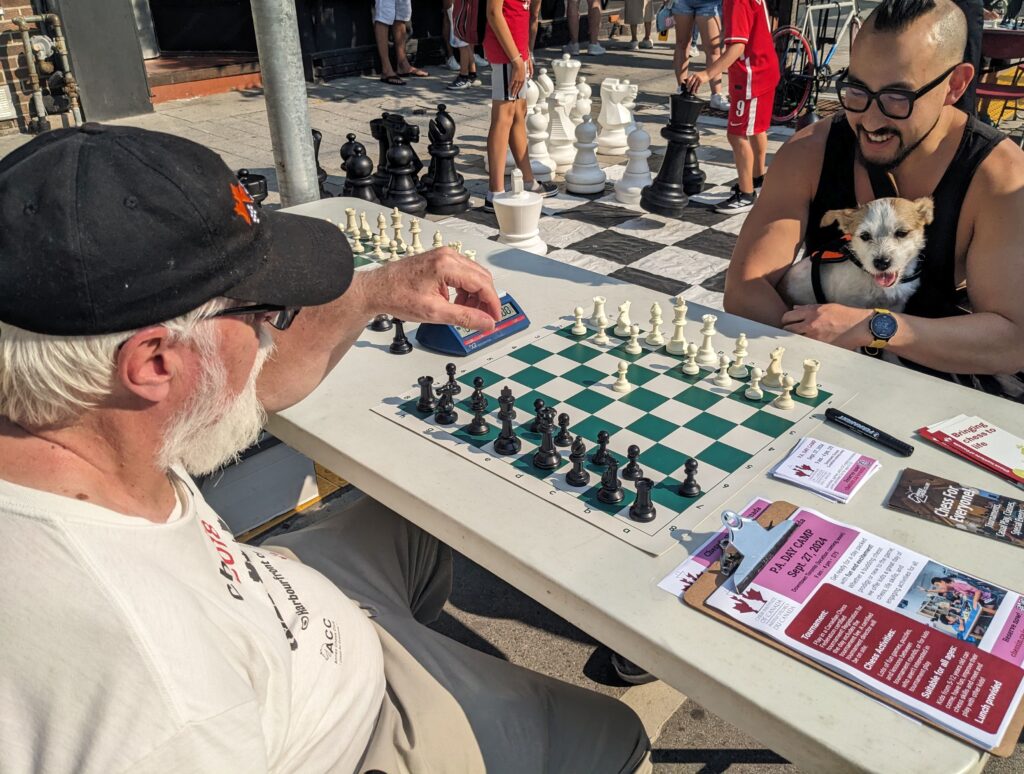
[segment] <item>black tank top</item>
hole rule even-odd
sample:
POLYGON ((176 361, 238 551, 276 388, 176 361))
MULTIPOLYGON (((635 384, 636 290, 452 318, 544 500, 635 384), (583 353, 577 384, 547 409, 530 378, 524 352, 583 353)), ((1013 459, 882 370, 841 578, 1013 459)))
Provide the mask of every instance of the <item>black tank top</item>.
MULTIPOLYGON (((924 250, 920 287, 908 301, 904 311, 908 314, 931 318, 955 316, 969 313, 969 304, 965 292, 956 288, 955 271, 956 232, 962 205, 975 171, 996 145, 1006 138, 1001 132, 969 116, 959 145, 952 160, 932 194, 934 202, 934 219, 925 229, 926 242, 924 250)), ((857 139, 843 113, 833 118, 827 139, 824 158, 816 192, 810 206, 808 223, 805 235, 805 254, 834 245, 841 235, 837 225, 821 226, 821 219, 827 210, 858 207, 853 172, 856 158, 857 139)), ((901 358, 910 367, 994 394, 1024 402, 1024 373, 1004 376, 949 374, 939 372, 901 358)))

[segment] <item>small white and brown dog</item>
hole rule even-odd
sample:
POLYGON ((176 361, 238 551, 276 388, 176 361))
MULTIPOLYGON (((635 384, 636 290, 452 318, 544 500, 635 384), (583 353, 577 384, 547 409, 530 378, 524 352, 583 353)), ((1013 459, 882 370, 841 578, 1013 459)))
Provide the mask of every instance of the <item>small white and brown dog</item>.
POLYGON ((789 268, 779 285, 781 294, 793 305, 831 302, 861 308, 880 307, 899 312, 920 285, 918 263, 925 244, 925 226, 933 221, 934 211, 932 197, 922 197, 914 200, 899 198, 880 198, 858 208, 828 211, 823 216, 821 226, 837 223, 846 238, 841 248, 835 251, 825 251, 797 262, 789 268))

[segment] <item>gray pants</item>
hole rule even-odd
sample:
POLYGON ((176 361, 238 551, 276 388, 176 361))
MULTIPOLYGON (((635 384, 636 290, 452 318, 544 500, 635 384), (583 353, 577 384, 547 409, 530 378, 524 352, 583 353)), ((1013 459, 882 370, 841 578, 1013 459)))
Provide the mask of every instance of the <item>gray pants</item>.
POLYGON ((618 700, 538 674, 462 645, 426 626, 438 617, 452 587, 452 560, 450 548, 370 498, 365 498, 338 515, 304 530, 272 538, 268 543, 289 549, 302 561, 324 574, 372 615, 384 648, 387 693, 361 772, 464 772, 514 773, 579 772, 589 774, 632 772, 647 766, 649 740, 637 715, 618 700))

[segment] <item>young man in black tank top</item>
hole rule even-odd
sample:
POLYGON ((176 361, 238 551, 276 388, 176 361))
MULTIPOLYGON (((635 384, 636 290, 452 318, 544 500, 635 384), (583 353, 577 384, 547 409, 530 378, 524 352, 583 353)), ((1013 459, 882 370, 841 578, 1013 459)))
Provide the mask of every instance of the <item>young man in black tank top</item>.
POLYGON ((789 308, 775 288, 804 243, 810 251, 839 234, 819 226, 824 209, 853 207, 876 198, 867 169, 891 171, 901 197, 935 196, 936 221, 928 228, 921 287, 902 312, 877 321, 874 327, 894 329, 887 348, 908 363, 957 381, 1024 401, 1024 306, 1024 151, 954 107, 973 77, 973 66, 961 62, 966 38, 965 17, 950 0, 884 0, 866 22, 853 47, 847 82, 870 96, 864 112, 852 112, 849 100, 847 114, 797 132, 776 155, 758 203, 745 221, 726 280, 725 310, 852 350, 877 343, 869 325, 876 312, 830 303, 789 308), (884 95, 888 116, 881 108, 877 93, 887 89, 917 94, 902 103, 884 95))

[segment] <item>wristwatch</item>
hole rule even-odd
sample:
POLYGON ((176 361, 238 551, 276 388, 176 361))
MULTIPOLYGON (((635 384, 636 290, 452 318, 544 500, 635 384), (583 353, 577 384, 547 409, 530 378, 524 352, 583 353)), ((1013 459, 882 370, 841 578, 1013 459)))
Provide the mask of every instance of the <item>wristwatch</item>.
POLYGON ((898 329, 898 322, 892 313, 885 309, 876 308, 873 315, 869 320, 869 329, 874 339, 868 347, 875 350, 880 350, 886 347, 890 339, 894 336, 898 329))

